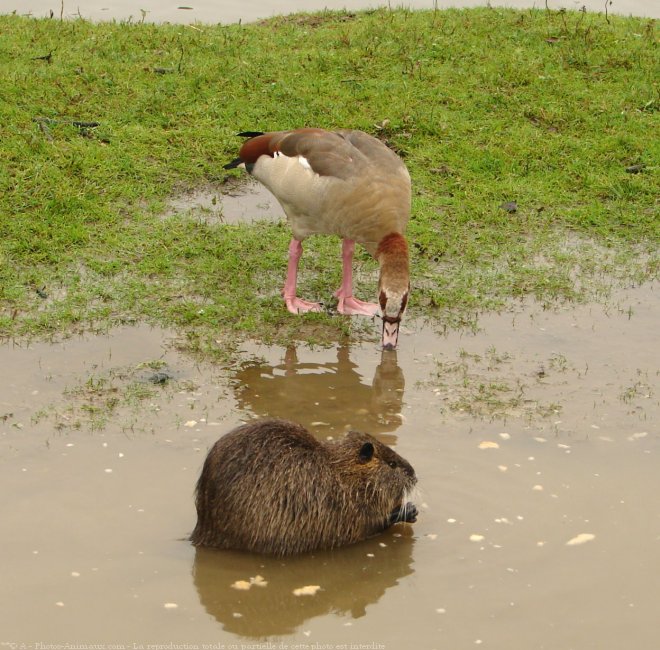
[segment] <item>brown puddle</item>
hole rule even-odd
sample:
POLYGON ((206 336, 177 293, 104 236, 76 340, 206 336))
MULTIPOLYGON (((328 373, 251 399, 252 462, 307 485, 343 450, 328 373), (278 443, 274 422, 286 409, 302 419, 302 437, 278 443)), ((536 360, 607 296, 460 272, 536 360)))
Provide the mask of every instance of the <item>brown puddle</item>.
POLYGON ((484 315, 477 334, 435 335, 429 325, 409 323, 396 354, 381 352, 374 343, 327 349, 269 347, 246 343, 243 361, 231 369, 195 362, 175 350, 173 333, 141 326, 54 344, 36 343, 22 347, 0 346, 0 531, 3 541, 0 640, 15 643, 101 643, 125 648, 158 643, 216 647, 315 647, 448 648, 483 647, 612 649, 657 646, 660 559, 658 341, 660 297, 657 284, 619 293, 609 307, 583 306, 551 312, 533 306, 517 313, 484 315), (373 432, 413 463, 419 478, 419 521, 346 549, 285 560, 192 548, 184 539, 194 525, 193 488, 207 449, 223 432, 251 415, 291 417, 325 438, 352 427, 373 432), (293 589, 319 584, 317 595, 293 596, 293 589), (232 583, 255 581, 250 590, 236 590, 232 583))
POLYGON ((169 201, 164 217, 183 214, 207 224, 226 224, 249 223, 266 220, 275 221, 287 219, 283 209, 275 197, 261 184, 248 177, 237 181, 230 180, 218 187, 210 187, 180 194, 169 201))

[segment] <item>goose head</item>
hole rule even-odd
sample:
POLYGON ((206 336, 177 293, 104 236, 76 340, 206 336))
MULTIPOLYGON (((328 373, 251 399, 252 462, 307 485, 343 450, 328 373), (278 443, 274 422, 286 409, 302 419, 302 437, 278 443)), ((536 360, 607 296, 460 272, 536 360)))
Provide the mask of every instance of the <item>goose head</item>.
POLYGON ((376 257, 380 266, 380 273, 378 291, 382 322, 382 347, 386 350, 395 350, 397 343, 400 324, 407 307, 410 292, 408 244, 402 234, 392 233, 381 240, 376 251, 376 257))

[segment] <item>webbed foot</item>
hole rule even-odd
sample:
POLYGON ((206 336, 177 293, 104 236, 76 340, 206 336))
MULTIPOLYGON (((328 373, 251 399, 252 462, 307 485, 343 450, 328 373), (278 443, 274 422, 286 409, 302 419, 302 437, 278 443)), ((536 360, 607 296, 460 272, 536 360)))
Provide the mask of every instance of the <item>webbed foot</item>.
POLYGON ((322 310, 321 305, 318 303, 304 300, 295 296, 291 297, 285 297, 285 301, 288 311, 294 314, 300 314, 310 312, 321 312, 322 310))
POLYGON ((360 315, 372 317, 379 312, 379 304, 365 302, 358 299, 353 296, 343 297, 341 294, 341 289, 334 294, 338 299, 337 311, 342 314, 347 315, 360 315))

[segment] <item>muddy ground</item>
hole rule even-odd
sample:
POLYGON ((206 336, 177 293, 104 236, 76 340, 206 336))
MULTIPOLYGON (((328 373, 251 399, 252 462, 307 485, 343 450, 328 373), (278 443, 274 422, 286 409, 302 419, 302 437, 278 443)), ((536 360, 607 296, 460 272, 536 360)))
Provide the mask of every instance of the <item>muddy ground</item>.
POLYGON ((544 310, 532 303, 480 318, 480 332, 439 334, 423 322, 408 321, 397 353, 382 352, 373 344, 324 349, 267 347, 247 342, 233 367, 219 367, 197 361, 176 350, 176 333, 141 325, 55 343, 3 344, 0 348, 0 530, 3 542, 0 641, 18 643, 95 643, 123 645, 163 643, 236 647, 272 642, 287 648, 364 643, 383 648, 553 648, 649 648, 657 646, 657 604, 660 600, 659 346, 660 286, 647 285, 617 292, 607 304, 544 310), (373 432, 411 462, 419 474, 419 521, 350 548, 283 561, 237 553, 197 551, 185 539, 194 526, 193 488, 207 449, 221 434, 247 418, 267 415, 297 419, 323 439, 353 427, 373 432), (232 584, 258 576, 268 584, 237 591, 232 584), (294 596, 295 588, 319 584, 317 595, 294 596))

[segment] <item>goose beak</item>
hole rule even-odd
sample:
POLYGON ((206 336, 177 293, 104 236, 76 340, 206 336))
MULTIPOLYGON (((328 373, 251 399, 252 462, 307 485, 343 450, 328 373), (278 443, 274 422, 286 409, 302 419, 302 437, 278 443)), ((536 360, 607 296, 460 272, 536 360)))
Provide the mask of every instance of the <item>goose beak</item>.
POLYGON ((394 351, 396 348, 399 330, 399 319, 394 320, 394 319, 383 318, 382 339, 382 344, 383 350, 394 351))

